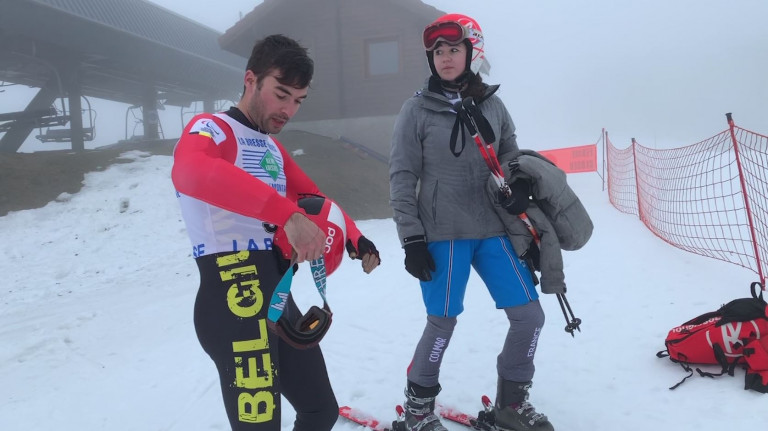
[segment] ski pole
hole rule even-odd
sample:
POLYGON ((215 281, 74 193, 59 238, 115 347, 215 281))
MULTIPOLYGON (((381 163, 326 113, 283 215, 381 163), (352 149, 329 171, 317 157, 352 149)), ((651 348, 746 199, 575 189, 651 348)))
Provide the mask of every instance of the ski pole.
MULTIPOLYGON (((505 180, 504 175, 492 144, 495 140, 493 130, 484 118, 481 128, 470 110, 476 108, 473 98, 469 97, 453 105, 456 112, 464 121, 470 134, 478 147, 500 190, 507 197, 511 196, 511 189, 505 180)), ((564 293, 557 293, 557 298, 566 321, 565 331, 575 337, 574 331, 580 331, 581 319, 575 317, 567 299, 564 293)), ((541 239, 533 224, 525 212, 518 215, 531 234, 536 245, 540 248, 541 239)))
POLYGON ((485 162, 492 174, 501 192, 508 197, 511 195, 511 191, 504 178, 504 175, 492 144, 496 140, 492 129, 486 120, 483 124, 482 131, 469 109, 475 106, 471 97, 467 97, 461 102, 455 103, 454 108, 458 114, 463 120, 470 134, 481 153, 485 162), (485 138, 490 134, 490 139, 485 138))
POLYGON ((567 299, 564 293, 558 293, 556 295, 562 311, 566 321, 565 331, 575 337, 574 331, 577 330, 581 333, 580 327, 581 319, 575 317, 567 299))

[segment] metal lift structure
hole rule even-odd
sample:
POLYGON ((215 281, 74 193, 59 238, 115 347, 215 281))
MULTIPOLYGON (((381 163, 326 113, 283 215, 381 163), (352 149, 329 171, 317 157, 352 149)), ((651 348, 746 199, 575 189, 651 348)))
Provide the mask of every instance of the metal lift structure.
POLYGON ((40 89, 23 111, 0 113, 0 152, 16 152, 35 128, 42 130, 37 138, 44 141, 71 142, 72 150, 83 150, 85 141, 93 138, 95 131, 95 118, 88 97, 104 99, 141 107, 144 140, 157 140, 161 135, 157 112, 158 99, 165 105, 185 107, 200 101, 210 113, 217 100, 237 100, 241 91, 246 59, 221 49, 218 44, 219 32, 144 0, 0 0, 0 85, 22 85, 40 89), (62 108, 56 108, 60 99, 62 108))

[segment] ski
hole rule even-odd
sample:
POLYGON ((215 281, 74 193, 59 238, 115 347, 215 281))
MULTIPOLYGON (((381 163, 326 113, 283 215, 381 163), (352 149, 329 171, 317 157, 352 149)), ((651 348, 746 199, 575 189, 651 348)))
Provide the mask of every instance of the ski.
POLYGON ((347 406, 341 406, 339 409, 339 415, 340 417, 357 424, 370 429, 373 431, 393 431, 391 426, 386 426, 386 424, 360 410, 347 406))
MULTIPOLYGON (((495 422, 493 412, 493 405, 488 396, 482 396, 483 410, 480 411, 477 416, 470 415, 451 407, 440 405, 436 406, 436 413, 441 417, 451 422, 459 424, 473 430, 490 431, 496 431, 495 422)), ((347 406, 343 406, 339 408, 339 416, 347 420, 375 431, 405 431, 404 418, 404 411, 401 405, 396 405, 397 419, 389 425, 360 410, 347 406)))
POLYGON ((444 406, 438 406, 440 416, 445 419, 455 423, 460 424, 470 429, 486 431, 496 431, 493 413, 493 405, 489 398, 484 395, 481 399, 484 409, 480 411, 477 416, 470 415, 453 408, 444 406))
POLYGON ((447 407, 441 406, 439 409, 439 415, 443 418, 452 422, 457 423, 470 428, 475 429, 473 424, 477 422, 476 417, 459 411, 455 409, 447 407))

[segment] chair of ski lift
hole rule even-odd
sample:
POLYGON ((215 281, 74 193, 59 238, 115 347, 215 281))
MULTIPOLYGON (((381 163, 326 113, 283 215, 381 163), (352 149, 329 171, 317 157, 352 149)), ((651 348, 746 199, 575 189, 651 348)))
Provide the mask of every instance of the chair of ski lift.
MULTIPOLYGON (((53 126, 65 126, 70 120, 70 115, 67 115, 63 110, 60 112, 54 108, 51 108, 56 112, 56 116, 45 117, 38 125, 40 132, 36 137, 40 142, 71 142, 72 138, 71 123, 69 128, 53 128, 53 126), (43 132, 43 127, 47 128, 43 132)), ((89 100, 83 96, 82 98, 86 103, 87 108, 81 110, 81 115, 89 121, 83 123, 82 132, 83 141, 92 141, 95 137, 95 124, 97 113, 92 107, 89 100)), ((64 105, 62 100, 62 107, 64 105)))
POLYGON ((54 125, 65 125, 69 120, 69 116, 59 112, 55 107, 51 106, 50 108, 44 109, 35 109, 16 112, 12 112, 0 114, 0 133, 4 133, 9 131, 16 126, 20 126, 36 128, 40 128, 41 132, 43 127, 48 127, 54 125))

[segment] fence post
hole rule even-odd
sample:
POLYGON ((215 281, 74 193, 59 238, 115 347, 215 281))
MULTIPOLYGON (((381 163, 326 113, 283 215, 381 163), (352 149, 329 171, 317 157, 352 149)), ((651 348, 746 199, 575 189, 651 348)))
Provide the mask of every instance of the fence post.
POLYGON ((763 290, 766 290, 764 275, 762 271, 762 267, 758 244, 754 226, 753 218, 744 175, 741 161, 741 157, 739 148, 735 133, 735 126, 731 113, 726 113, 726 115, 738 170, 739 174, 740 185, 741 187, 750 230, 758 274, 763 290))
POLYGON ((636 195, 637 200, 638 216, 641 221, 645 224, 645 220, 642 209, 641 202, 641 196, 639 176, 637 162, 636 149, 637 143, 635 138, 631 138, 633 159, 633 164, 635 173, 635 177, 636 195))
POLYGON ((602 191, 605 191, 606 183, 606 150, 607 132, 604 127, 602 130, 601 136, 602 144, 602 191))

